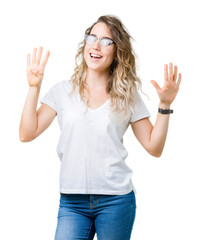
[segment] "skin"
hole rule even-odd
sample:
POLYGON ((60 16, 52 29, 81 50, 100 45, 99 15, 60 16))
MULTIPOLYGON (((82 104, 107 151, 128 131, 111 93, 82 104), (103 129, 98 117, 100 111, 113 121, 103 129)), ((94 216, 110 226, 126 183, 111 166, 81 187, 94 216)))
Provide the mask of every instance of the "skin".
MULTIPOLYGON (((105 47, 106 48, 101 47, 99 40, 91 46, 86 45, 84 55, 84 57, 88 67, 87 72, 87 81, 91 92, 96 93, 97 86, 103 86, 102 90, 101 90, 95 95, 104 96, 104 89, 107 81, 109 77, 109 63, 112 63, 115 55, 115 46, 112 44, 113 48, 105 47), (93 52, 102 55, 106 58, 105 61, 91 62, 89 54, 91 52, 93 52)), ((150 121, 149 118, 145 118, 131 124, 132 129, 135 136, 145 149, 149 153, 153 156, 160 157, 162 153, 165 143, 167 135, 169 120, 170 115, 163 115, 158 113, 156 121, 154 127, 150 121)), ((174 72, 173 69, 173 65, 171 62, 169 65, 169 74, 168 71, 168 66, 166 63, 164 66, 164 84, 161 88, 156 81, 152 80, 151 81, 156 90, 159 97, 159 107, 165 109, 169 109, 176 96, 178 92, 181 81, 181 73, 177 81, 177 66, 174 66, 174 72)), ((108 37, 112 39, 112 36, 109 28, 103 23, 97 23, 92 29, 91 34, 95 34, 96 36, 100 38, 104 36, 108 37)), ((93 99, 92 101, 94 102, 97 100, 93 99)))
MULTIPOLYGON (((110 71, 110 67, 114 59, 116 51, 116 47, 114 44, 107 46, 104 47, 100 45, 100 41, 99 40, 92 44, 87 44, 85 45, 84 54, 84 58, 87 65, 87 75, 86 79, 87 83, 90 87, 94 87, 101 86, 105 87, 107 82, 109 78, 110 71), (102 56, 101 60, 95 61, 90 57, 90 53, 94 53, 102 56)), ((100 22, 95 25, 92 29, 90 33, 91 34, 95 34, 98 38, 107 37, 111 38, 112 40, 112 36, 110 30, 106 24, 100 22)))
POLYGON ((41 134, 42 132, 46 130, 51 123, 55 117, 57 113, 52 108, 45 104, 42 104, 38 110, 36 110, 40 91, 42 81, 44 74, 44 70, 48 60, 50 53, 51 52, 47 51, 41 63, 41 58, 43 49, 44 48, 40 47, 37 53, 37 48, 33 49, 32 59, 28 53, 27 55, 27 77, 29 88, 27 96, 22 113, 19 130, 20 141, 27 142, 31 141, 41 134))
MULTIPOLYGON (((49 57, 50 52, 47 51, 41 64, 42 48, 41 46, 37 52, 36 47, 33 51, 32 62, 28 53, 27 58, 27 77, 29 85, 29 89, 22 114, 19 131, 20 140, 23 142, 31 141, 37 137, 48 128, 57 114, 55 110, 43 103, 37 111, 36 109, 45 67, 49 57)), ((87 82, 90 92, 94 93, 93 101, 94 107, 96 107, 104 102, 108 97, 105 90, 107 80, 108 82, 110 66, 114 58, 116 50, 114 44, 107 47, 102 47, 99 40, 91 46, 85 46, 84 57, 88 67, 87 70, 87 82), (104 57, 99 61, 91 61, 89 54, 91 51, 104 57)), ((166 115, 158 113, 155 124, 153 126, 148 117, 132 123, 131 124, 132 129, 135 136, 145 149, 149 153, 153 156, 160 157, 162 153, 166 140, 170 115, 166 115)), ((151 82, 155 88, 159 98, 159 107, 165 109, 169 109, 178 92, 181 81, 181 72, 177 77, 177 66, 169 63, 169 70, 167 64, 164 65, 164 84, 161 88, 156 81, 151 80, 151 82)), ((112 38, 109 28, 103 23, 97 23, 90 32, 98 36, 99 38, 106 37, 112 38)))
MULTIPOLYGON (((115 57, 116 51, 116 45, 113 44, 108 46, 101 46, 100 42, 98 39, 95 43, 91 44, 86 44, 84 51, 84 57, 87 67, 86 76, 86 80, 88 87, 90 93, 85 92, 86 99, 88 99, 88 107, 95 109, 102 105, 110 97, 106 91, 106 84, 110 76, 110 67, 115 57), (100 59, 95 59, 91 58, 90 53, 98 55, 103 57, 100 59)), ((100 39, 104 37, 112 38, 112 36, 109 27, 105 24, 100 22, 95 25, 92 29, 90 33, 96 35, 100 39)))
POLYGON ((41 46, 38 51, 38 53, 36 56, 37 50, 37 48, 34 48, 33 51, 32 60, 32 64, 30 58, 30 54, 27 55, 27 79, 30 87, 31 86, 37 86, 39 87, 41 85, 44 73, 44 70, 49 57, 50 53, 51 52, 47 51, 45 56, 41 64, 40 65, 41 57, 43 49, 41 46))
MULTIPOLYGON (((143 146, 151 155, 156 157, 160 157, 163 151, 167 135, 169 121, 170 115, 162 114, 158 113, 156 121, 154 127, 148 118, 143 119, 133 123, 131 125, 133 132, 136 137, 143 146)), ((169 109, 176 96, 178 92, 181 81, 181 74, 180 72, 177 80, 177 66, 174 66, 174 72, 173 69, 173 64, 169 62, 169 73, 168 70, 168 66, 166 63, 164 66, 164 84, 161 88, 155 80, 151 80, 151 82, 155 88, 157 93, 159 97, 159 107, 165 109, 169 109)))

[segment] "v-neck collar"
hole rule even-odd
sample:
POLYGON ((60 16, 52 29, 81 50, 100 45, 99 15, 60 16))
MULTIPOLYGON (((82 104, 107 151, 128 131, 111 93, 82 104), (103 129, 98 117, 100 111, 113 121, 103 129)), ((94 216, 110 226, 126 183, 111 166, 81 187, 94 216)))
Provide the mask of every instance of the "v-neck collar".
POLYGON ((108 102, 109 104, 110 98, 108 98, 103 104, 98 107, 94 109, 91 108, 87 106, 89 110, 93 112, 97 111, 102 108, 106 105, 107 105, 108 102))
POLYGON ((86 108, 91 112, 93 113, 94 111, 94 113, 100 110, 104 107, 110 102, 110 98, 107 99, 103 104, 98 107, 94 109, 91 108, 85 104, 81 98, 80 94, 79 93, 78 86, 76 89, 76 93, 78 96, 79 100, 85 107, 86 108))

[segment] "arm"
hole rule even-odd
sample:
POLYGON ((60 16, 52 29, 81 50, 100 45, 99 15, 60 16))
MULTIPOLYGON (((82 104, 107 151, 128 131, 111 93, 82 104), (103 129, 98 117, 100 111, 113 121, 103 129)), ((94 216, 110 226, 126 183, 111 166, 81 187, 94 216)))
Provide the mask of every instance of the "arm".
MULTIPOLYGON (((152 156, 159 157, 161 156, 165 143, 167 135, 168 129, 169 120, 170 116, 165 114, 158 113, 156 121, 154 127, 148 118, 143 119, 138 121, 131 124, 133 132, 138 140, 143 146, 152 156)), ((170 62, 170 75, 168 78, 168 72, 167 65, 165 65, 164 73, 164 78, 165 80, 163 88, 160 88, 156 82, 152 80, 152 83, 155 87, 157 92, 160 99, 159 107, 165 109, 169 109, 171 104, 175 98, 179 89, 179 86, 181 82, 181 74, 179 74, 179 78, 176 82, 177 74, 177 66, 174 67, 174 75, 173 72, 173 67, 170 62)))
POLYGON ((48 128, 58 113, 52 108, 46 104, 42 104, 38 110, 36 111, 37 102, 38 100, 39 91, 40 90, 35 87, 30 87, 24 107, 21 119, 19 131, 20 140, 23 142, 26 142, 34 140, 37 137, 48 128))
POLYGON ((36 87, 32 86, 34 87, 29 87, 29 89, 22 113, 19 131, 20 140, 23 142, 26 141, 30 141, 35 133, 37 126, 37 113, 36 111, 37 105, 40 89, 40 87, 36 87))
POLYGON ((169 115, 163 115, 159 113, 158 112, 156 122, 154 126, 152 124, 148 118, 145 118, 136 122, 133 122, 131 125, 133 132, 138 140, 142 145, 148 153, 155 157, 160 157, 162 153, 165 143, 167 135, 168 129, 169 119, 169 115))
POLYGON ((33 139, 38 135, 35 134, 40 132, 40 133, 45 130, 44 128, 48 125, 55 115, 55 111, 49 107, 47 105, 42 107, 37 111, 36 111, 39 94, 44 72, 44 69, 48 59, 49 55, 49 51, 47 52, 43 61, 41 65, 40 66, 40 61, 42 53, 42 47, 40 47, 37 56, 36 55, 36 51, 37 51, 36 47, 33 51, 32 61, 32 65, 30 61, 30 56, 28 53, 27 58, 27 77, 29 85, 29 89, 28 93, 23 110, 20 123, 19 132, 20 139, 22 142, 34 140, 33 139), (46 112, 46 119, 44 116, 44 112, 46 112), (42 123, 38 121, 39 119, 43 121, 42 123), (43 129, 40 127, 40 129, 37 127, 41 126, 43 126, 43 129), (46 120, 46 124, 43 122, 46 120))

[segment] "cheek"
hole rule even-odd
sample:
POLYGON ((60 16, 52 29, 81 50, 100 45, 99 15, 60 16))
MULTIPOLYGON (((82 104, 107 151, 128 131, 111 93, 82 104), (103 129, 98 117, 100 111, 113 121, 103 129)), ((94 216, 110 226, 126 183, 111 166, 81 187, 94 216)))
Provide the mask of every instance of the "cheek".
POLYGON ((108 58, 109 56, 109 59, 113 61, 113 60, 115 57, 115 49, 113 48, 111 49, 107 52, 108 58))
POLYGON ((110 52, 106 55, 108 56, 108 60, 111 64, 113 62, 114 58, 114 53, 113 52, 110 52))
POLYGON ((86 46, 85 46, 84 51, 84 58, 86 62, 87 60, 88 58, 89 60, 89 56, 90 48, 86 46))

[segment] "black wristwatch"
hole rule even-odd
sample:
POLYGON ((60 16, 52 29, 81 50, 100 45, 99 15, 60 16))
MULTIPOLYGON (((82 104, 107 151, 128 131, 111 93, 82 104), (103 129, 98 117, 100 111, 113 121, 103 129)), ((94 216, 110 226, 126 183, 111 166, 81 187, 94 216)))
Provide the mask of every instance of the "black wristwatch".
POLYGON ((166 109, 158 108, 158 112, 162 114, 169 114, 173 113, 173 110, 169 109, 166 109))

